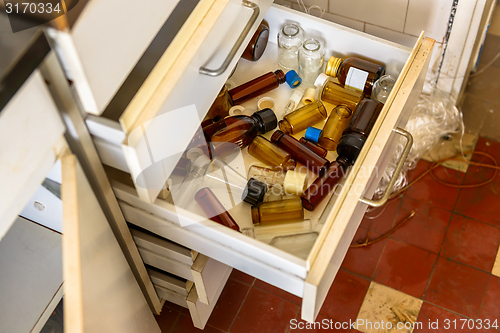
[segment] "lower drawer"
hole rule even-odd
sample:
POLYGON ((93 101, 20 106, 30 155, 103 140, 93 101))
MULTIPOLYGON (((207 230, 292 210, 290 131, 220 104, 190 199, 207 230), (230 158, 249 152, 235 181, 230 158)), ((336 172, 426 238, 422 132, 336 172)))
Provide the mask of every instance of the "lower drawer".
POLYGON ((188 308, 195 327, 200 329, 204 328, 230 275, 232 267, 224 266, 211 274, 210 285, 207 286, 207 293, 209 297, 209 304, 201 302, 196 284, 191 281, 187 281, 177 277, 152 269, 148 269, 149 274, 157 292, 159 298, 173 303, 183 307, 188 308))

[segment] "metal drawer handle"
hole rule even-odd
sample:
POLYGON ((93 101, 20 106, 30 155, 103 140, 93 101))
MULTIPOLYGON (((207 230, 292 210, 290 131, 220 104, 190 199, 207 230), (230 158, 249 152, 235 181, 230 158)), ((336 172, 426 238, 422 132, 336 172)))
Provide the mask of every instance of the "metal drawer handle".
POLYGON ((400 128, 393 129, 393 131, 406 137, 407 141, 404 150, 392 176, 387 188, 384 193, 382 197, 378 200, 373 200, 365 198, 360 199, 361 202, 373 207, 379 207, 385 204, 388 200, 392 192, 395 183, 404 165, 406 159, 411 150, 413 143, 413 139, 412 135, 408 132, 400 128))
POLYGON ((243 7, 244 6, 253 10, 252 15, 232 48, 224 61, 219 68, 215 69, 210 69, 205 67, 201 67, 198 71, 202 74, 210 76, 218 76, 225 72, 231 62, 235 56, 238 50, 251 29, 253 25, 257 19, 260 13, 260 8, 256 3, 246 0, 242 0, 243 7))

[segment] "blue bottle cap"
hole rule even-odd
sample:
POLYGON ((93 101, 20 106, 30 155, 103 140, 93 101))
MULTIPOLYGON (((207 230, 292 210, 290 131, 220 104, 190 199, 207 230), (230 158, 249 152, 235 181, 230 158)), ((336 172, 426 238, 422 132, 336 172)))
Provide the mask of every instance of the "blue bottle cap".
POLYGON ((302 82, 302 80, 296 72, 295 70, 291 70, 286 73, 286 81, 287 83, 292 89, 298 87, 302 82))
POLYGON ((321 132, 321 130, 317 128, 313 127, 308 127, 306 130, 305 135, 305 139, 312 141, 316 143, 318 142, 321 132))

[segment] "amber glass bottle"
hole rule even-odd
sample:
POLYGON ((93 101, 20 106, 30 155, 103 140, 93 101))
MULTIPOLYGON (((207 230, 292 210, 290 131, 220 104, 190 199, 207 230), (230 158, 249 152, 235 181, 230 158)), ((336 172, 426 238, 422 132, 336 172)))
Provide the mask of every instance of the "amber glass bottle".
POLYGON ((251 209, 252 219, 254 225, 263 225, 281 223, 299 222, 304 220, 304 213, 300 197, 295 198, 262 203, 257 206, 253 206, 251 209))
POLYGON ((285 74, 282 70, 278 70, 274 72, 270 72, 234 88, 229 91, 229 94, 232 99, 233 105, 239 105, 243 102, 263 94, 278 87, 281 84, 286 82, 286 78, 285 74))
POLYGON ((226 210, 222 204, 217 198, 213 192, 208 188, 203 188, 195 194, 195 200, 201 207, 209 219, 237 231, 241 231, 239 227, 232 217, 226 210))
POLYGON ((331 57, 328 62, 326 68, 325 73, 335 78, 344 86, 363 91, 365 95, 370 96, 373 85, 378 78, 385 73, 385 66, 355 57, 351 57, 343 60, 341 58, 331 57))
POLYGON ((334 105, 334 106, 343 105, 347 106, 353 111, 357 105, 364 97, 363 92, 342 87, 339 83, 333 82, 329 76, 325 74, 320 74, 315 82, 316 90, 316 98, 324 102, 334 105))
POLYGON ((207 113, 206 118, 212 119, 218 116, 225 118, 229 113, 229 109, 233 106, 232 101, 228 93, 228 86, 225 84, 219 93, 212 105, 207 113))
POLYGON ((267 21, 263 20, 252 37, 250 41, 242 55, 242 58, 252 61, 256 61, 260 59, 266 48, 268 42, 269 34, 269 25, 267 21))
POLYGON ((319 145, 330 151, 334 151, 336 148, 344 130, 347 126, 351 117, 352 113, 351 109, 342 105, 340 105, 333 109, 321 133, 318 141, 319 145))
POLYGON ((292 136, 286 134, 279 130, 276 130, 271 137, 271 141, 281 148, 286 151, 297 161, 305 166, 310 170, 317 174, 321 174, 329 163, 329 161, 313 152, 313 151, 302 144, 296 139, 292 136))
POLYGON ((318 155, 322 157, 326 157, 327 153, 328 155, 328 150, 320 146, 315 143, 304 138, 302 138, 298 141, 314 152, 318 155))
POLYGON ((296 165, 296 161, 291 157, 291 155, 275 145, 265 138, 261 136, 257 136, 249 146, 248 149, 249 154, 264 163, 276 169, 280 169, 287 170, 294 169, 296 165))
POLYGON ((377 101, 369 99, 363 99, 359 104, 348 126, 344 132, 337 147, 338 159, 334 162, 332 162, 324 174, 320 175, 303 194, 301 197, 304 208, 308 210, 313 210, 334 189, 349 167, 354 163, 360 152, 382 109, 383 104, 377 101))
POLYGON ((270 108, 255 112, 252 116, 241 115, 229 117, 222 120, 225 126, 210 137, 212 153, 213 156, 222 157, 226 156, 250 144, 258 134, 263 134, 277 127, 277 119, 274 113, 270 108))
POLYGON ((280 130, 288 134, 296 134, 322 121, 327 118, 327 112, 325 107, 321 101, 316 101, 300 108, 286 115, 279 123, 280 130))

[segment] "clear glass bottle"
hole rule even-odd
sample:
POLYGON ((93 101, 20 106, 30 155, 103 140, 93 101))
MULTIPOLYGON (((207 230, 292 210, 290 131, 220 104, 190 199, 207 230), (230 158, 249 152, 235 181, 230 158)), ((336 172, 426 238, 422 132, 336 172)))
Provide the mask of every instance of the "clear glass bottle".
POLYGON ((306 139, 303 137, 298 141, 308 148, 318 155, 322 157, 326 157, 329 151, 324 148, 311 141, 306 139))
POLYGON ((319 40, 313 39, 306 39, 303 43, 299 50, 299 74, 302 79, 304 83, 313 83, 319 74, 323 65, 324 61, 325 52, 324 48, 322 44, 319 40))
POLYGON ((294 169, 296 165, 296 161, 291 157, 291 155, 275 145, 265 138, 261 136, 257 136, 248 147, 248 153, 262 162, 269 166, 271 166, 276 169, 281 169, 285 170, 294 169))
POLYGON ((394 78, 390 75, 383 75, 374 83, 371 98, 377 100, 382 103, 386 103, 387 99, 395 84, 396 80, 395 78, 394 78))
POLYGON ((357 90, 347 89, 343 87, 339 84, 331 80, 330 77, 322 73, 317 78, 315 82, 316 90, 316 95, 317 99, 335 106, 342 105, 348 106, 353 112, 357 105, 364 97, 363 92, 357 90))
POLYGON ((293 170, 284 171, 280 170, 276 170, 256 165, 252 165, 249 169, 247 176, 248 179, 253 178, 262 182, 268 185, 268 193, 272 187, 277 187, 274 194, 280 194, 279 191, 284 194, 289 195, 296 195, 300 196, 304 191, 307 186, 308 181, 308 177, 307 173, 304 173, 293 170))
POLYGON ((320 175, 303 194, 301 197, 304 208, 311 211, 315 209, 323 199, 331 193, 344 175, 349 167, 354 163, 360 152, 382 109, 383 104, 377 101, 369 99, 365 99, 359 103, 348 126, 344 132, 337 147, 338 156, 336 161, 332 162, 324 174, 320 175))
POLYGON ((297 198, 286 199, 281 201, 265 202, 251 208, 252 220, 254 225, 264 225, 280 223, 300 222, 304 220, 304 214, 301 199, 297 197, 297 198))
POLYGON ((271 142, 275 143, 279 147, 286 151, 298 162, 302 164, 308 168, 308 169, 317 174, 321 174, 326 168, 329 163, 327 159, 318 155, 310 149, 305 146, 292 136, 289 135, 277 129, 273 134, 271 138, 271 142))
POLYGON ((192 203, 195 194, 202 186, 202 178, 206 171, 211 161, 206 155, 202 154, 197 157, 192 163, 191 169, 189 173, 183 180, 179 185, 172 187, 171 192, 173 202, 177 207, 186 208, 192 203))
POLYGON ((288 134, 296 134, 322 121, 327 118, 327 113, 326 109, 324 105, 321 101, 317 101, 310 104, 304 106, 292 112, 287 115, 279 122, 279 126, 280 130, 288 134))
POLYGON ((208 218, 215 222, 230 228, 236 231, 241 231, 238 225, 227 211, 222 204, 215 195, 209 188, 203 188, 195 194, 194 199, 200 206, 208 218))
POLYGON ((229 165, 217 158, 215 158, 207 170, 202 179, 202 187, 207 187, 213 190, 223 202, 230 202, 234 207, 243 201, 244 201, 252 205, 255 205, 262 201, 267 190, 267 184, 252 178, 248 180, 229 165))
POLYGON ((298 51, 303 42, 304 38, 304 34, 302 28, 297 24, 293 23, 289 23, 284 25, 281 29, 278 34, 278 62, 280 66, 287 69, 291 69, 298 70, 299 64, 298 51))
POLYGON ((270 72, 263 75, 245 83, 230 90, 229 89, 229 94, 232 100, 232 105, 239 105, 246 101, 256 97, 276 88, 281 84, 286 83, 286 77, 285 73, 281 70, 277 70, 274 72, 270 72))
POLYGON ((385 66, 369 61, 355 57, 351 57, 343 60, 341 58, 331 57, 328 62, 325 70, 325 74, 337 78, 341 85, 357 90, 363 91, 366 96, 371 96, 372 88, 376 80, 385 73, 385 66))
POLYGON ((326 149, 330 151, 334 151, 335 150, 344 130, 347 126, 352 115, 351 109, 346 106, 340 105, 335 108, 331 112, 325 125, 321 132, 320 137, 318 141, 319 145, 326 149))
POLYGON ((221 157, 227 156, 250 144, 258 134, 263 134, 277 127, 277 119, 274 113, 270 108, 255 112, 252 116, 243 115, 228 117, 220 121, 224 123, 221 129, 210 137, 212 156, 221 157))

